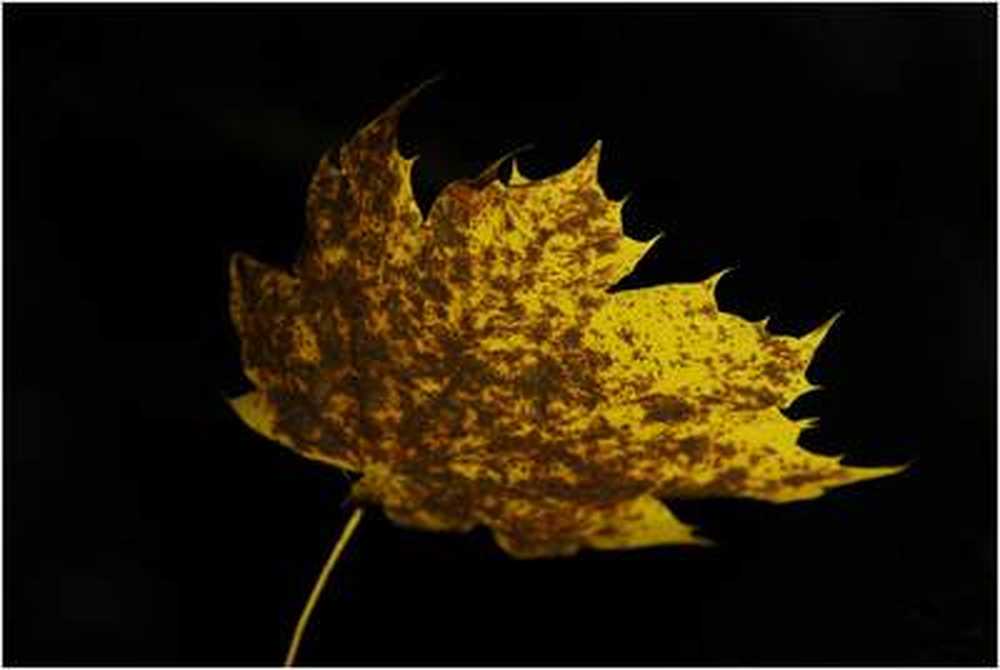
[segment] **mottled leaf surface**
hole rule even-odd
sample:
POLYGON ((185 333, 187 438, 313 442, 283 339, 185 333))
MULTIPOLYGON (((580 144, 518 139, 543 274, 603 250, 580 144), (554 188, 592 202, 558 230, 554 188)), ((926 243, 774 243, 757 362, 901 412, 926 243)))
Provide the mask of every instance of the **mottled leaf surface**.
POLYGON ((236 253, 231 262, 231 313, 242 342, 244 369, 257 389, 231 402, 248 426, 310 458, 362 474, 351 494, 358 500, 380 505, 398 523, 433 530, 467 530, 485 524, 508 553, 522 557, 571 554, 583 546, 606 549, 705 542, 668 510, 662 499, 736 495, 779 502, 819 497, 827 488, 898 472, 896 467, 864 468, 843 466, 838 458, 814 454, 796 445, 805 421, 793 421, 779 411, 811 387, 804 371, 833 320, 801 338, 770 334, 763 325, 719 311, 713 292, 722 272, 697 283, 667 285, 610 293, 607 289, 631 270, 650 244, 633 241, 621 234, 621 202, 609 201, 598 182, 599 142, 572 169, 534 182, 514 171, 507 184, 498 178, 495 165, 480 176, 446 186, 424 221, 410 190, 411 165, 397 150, 397 128, 406 97, 320 162, 308 191, 306 238, 297 264, 285 272, 236 253))

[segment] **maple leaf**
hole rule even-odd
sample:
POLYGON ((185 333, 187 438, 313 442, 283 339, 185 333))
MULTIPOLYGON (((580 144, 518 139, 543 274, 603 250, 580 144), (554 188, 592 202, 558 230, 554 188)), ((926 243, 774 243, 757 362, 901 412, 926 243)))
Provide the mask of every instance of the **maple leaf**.
POLYGON ((403 158, 396 145, 400 113, 416 91, 399 101, 338 150, 322 157, 308 191, 306 237, 299 259, 287 273, 236 253, 231 262, 231 314, 241 340, 243 365, 256 390, 231 401, 238 414, 253 429, 311 459, 362 474, 351 490, 354 500, 380 505, 399 524, 431 530, 465 531, 484 524, 505 551, 519 558, 571 554, 583 546, 604 549, 706 542, 672 514, 661 499, 735 495, 780 503, 817 497, 831 487, 896 473, 900 467, 852 467, 797 446, 798 435, 810 422, 788 419, 780 410, 812 387, 805 372, 833 319, 803 338, 771 334, 765 326, 719 310, 714 294, 721 272, 699 282, 609 292, 651 245, 621 234, 621 202, 608 199, 598 182, 599 142, 573 168, 548 178, 530 181, 513 168, 508 184, 498 178, 499 161, 476 178, 452 183, 437 197, 425 221, 411 193, 412 158, 403 158))

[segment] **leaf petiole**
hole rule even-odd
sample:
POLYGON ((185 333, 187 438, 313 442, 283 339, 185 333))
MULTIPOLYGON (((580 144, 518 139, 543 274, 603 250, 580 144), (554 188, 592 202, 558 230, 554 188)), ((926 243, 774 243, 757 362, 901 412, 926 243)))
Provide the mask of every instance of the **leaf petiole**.
POLYGON ((294 663, 303 634, 313 610, 333 568, 346 546, 362 517, 363 508, 357 507, 348 521, 317 579, 307 602, 300 616, 284 663, 284 667, 291 667, 294 663))

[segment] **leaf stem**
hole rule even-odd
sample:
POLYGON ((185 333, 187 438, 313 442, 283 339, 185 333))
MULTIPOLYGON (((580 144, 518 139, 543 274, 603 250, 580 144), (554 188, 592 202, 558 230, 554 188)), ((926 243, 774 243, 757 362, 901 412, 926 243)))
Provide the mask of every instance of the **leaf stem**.
POLYGON ((303 634, 313 610, 324 588, 330 574, 339 557, 345 548, 362 516, 363 508, 357 507, 348 521, 317 579, 309 598, 300 616, 284 663, 284 667, 291 667, 294 663, 303 634))

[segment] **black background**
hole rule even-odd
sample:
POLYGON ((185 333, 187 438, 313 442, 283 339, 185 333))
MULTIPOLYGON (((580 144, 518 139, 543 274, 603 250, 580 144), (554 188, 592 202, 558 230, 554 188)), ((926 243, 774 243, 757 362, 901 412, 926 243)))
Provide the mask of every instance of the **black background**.
POLYGON ((317 159, 417 83, 443 72, 403 117, 402 148, 421 155, 413 182, 424 211, 440 188, 525 142, 535 145, 518 163, 535 177, 568 167, 598 138, 605 140, 600 180, 614 198, 632 192, 623 225, 632 237, 666 233, 638 272, 637 282, 690 281, 737 264, 718 289, 722 308, 754 320, 770 314, 777 332, 801 334, 843 309, 810 373, 828 388, 800 399, 790 411, 824 418, 801 442, 822 453, 846 452, 853 464, 915 463, 905 474, 838 490, 819 500, 780 506, 744 500, 680 501, 671 508, 721 544, 715 549, 665 547, 631 552, 585 552, 569 560, 514 561, 495 547, 488 533, 430 534, 397 528, 375 510, 366 517, 318 609, 299 658, 304 664, 992 664, 996 663, 995 331, 995 6, 393 7, 6 7, 5 27, 5 389, 4 664, 279 664, 302 603, 345 517, 346 477, 263 440, 241 425, 221 399, 247 389, 226 307, 226 258, 238 249, 275 264, 291 263, 302 235, 305 187, 317 159))

